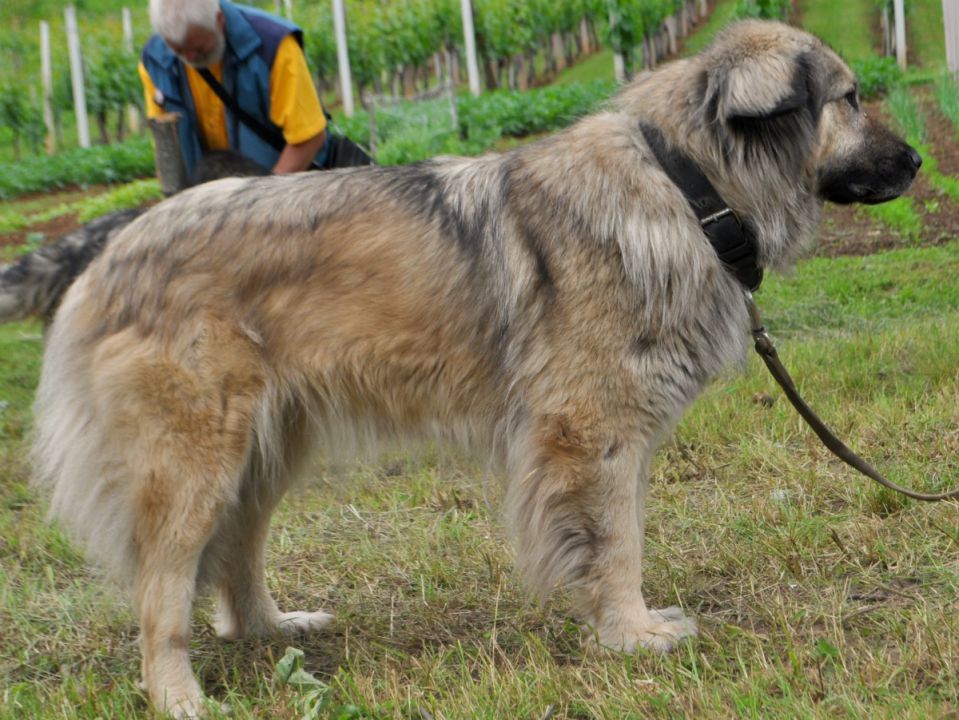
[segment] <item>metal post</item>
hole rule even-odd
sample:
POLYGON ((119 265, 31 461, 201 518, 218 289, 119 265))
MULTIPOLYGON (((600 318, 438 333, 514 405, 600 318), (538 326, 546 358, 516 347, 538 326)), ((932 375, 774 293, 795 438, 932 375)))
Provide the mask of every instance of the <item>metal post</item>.
MULTIPOLYGON (((129 8, 125 7, 122 10, 122 20, 124 43, 125 50, 132 55, 134 52, 134 41, 132 19, 132 15, 129 8)), ((140 126, 140 117, 139 112, 136 106, 131 104, 127 106, 126 110, 127 116, 127 125, 133 133, 139 132, 140 126)))
POLYGON ((479 73, 476 51, 474 21, 471 0, 461 0, 461 10, 463 23, 469 85, 472 95, 478 97, 481 93, 479 73))
POLYGON ((907 64, 906 55, 906 36, 905 25, 904 0, 894 0, 895 33, 896 41, 896 50, 897 62, 902 69, 905 69, 907 64))
POLYGON ((344 111, 348 117, 352 117, 354 113, 354 106, 351 75, 346 34, 346 24, 343 0, 332 0, 333 5, 334 25, 337 47, 337 54, 344 111))
POLYGON ((41 61, 42 101, 44 123, 47 131, 45 142, 45 147, 48 154, 52 154, 56 149, 56 136, 53 112, 52 97, 53 90, 50 36, 50 27, 48 22, 40 21, 41 61))
POLYGON ((959 0, 942 0, 947 63, 950 72, 954 74, 959 73, 959 0))
POLYGON ((82 59, 78 27, 75 6, 67 6, 64 10, 71 71, 73 98, 80 146, 84 148, 90 147, 90 136, 84 84, 82 59))

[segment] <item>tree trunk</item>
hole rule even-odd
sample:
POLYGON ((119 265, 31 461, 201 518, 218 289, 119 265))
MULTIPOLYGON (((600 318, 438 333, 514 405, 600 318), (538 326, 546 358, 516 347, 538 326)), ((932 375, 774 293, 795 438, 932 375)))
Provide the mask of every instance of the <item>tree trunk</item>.
POLYGON ((126 108, 122 108, 117 111, 116 138, 118 142, 123 142, 126 132, 126 108))
POLYGON ((588 18, 584 16, 580 21, 579 32, 579 39, 581 51, 582 54, 587 55, 592 51, 590 32, 590 28, 588 18))
POLYGON ((108 122, 107 111, 105 110, 101 110, 96 113, 96 118, 100 140, 100 144, 105 145, 109 144, 108 122))

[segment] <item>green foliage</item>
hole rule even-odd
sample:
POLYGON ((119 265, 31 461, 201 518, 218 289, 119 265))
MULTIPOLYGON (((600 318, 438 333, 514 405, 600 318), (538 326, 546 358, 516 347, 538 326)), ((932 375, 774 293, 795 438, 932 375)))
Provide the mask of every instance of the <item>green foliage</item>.
POLYGON ((140 207, 149 202, 163 199, 163 194, 156 179, 151 178, 130 182, 106 193, 82 200, 74 206, 77 213, 77 218, 81 223, 85 223, 105 214, 122 210, 140 207))
POLYGON ((43 137, 44 127, 40 111, 35 104, 27 100, 27 90, 24 86, 6 82, 0 86, 0 126, 6 126, 11 130, 15 153, 15 157, 19 159, 21 155, 21 140, 24 140, 33 152, 37 152, 43 137))
POLYGON ((527 92, 499 91, 484 94, 478 98, 468 97, 460 101, 460 132, 463 137, 498 136, 521 137, 564 127, 577 118, 589 113, 614 92, 615 84, 611 82, 594 82, 587 84, 573 84, 557 87, 548 87, 527 92))
POLYGON ((97 120, 102 143, 110 142, 107 126, 108 114, 115 113, 117 118, 117 139, 122 140, 125 132, 124 121, 127 105, 142 105, 142 88, 138 75, 135 71, 137 56, 123 48, 106 44, 97 52, 86 52, 85 57, 85 92, 88 111, 97 120))
POLYGON ((138 137, 125 142, 112 145, 70 150, 53 156, 35 156, 16 163, 0 163, 0 199, 13 197, 20 194, 75 185, 84 186, 93 184, 123 182, 152 175, 154 170, 152 145, 147 137, 138 137))
POLYGON ((937 101, 943 113, 948 117, 959 134, 959 82, 955 76, 948 72, 941 75, 935 85, 937 101))
MULTIPOLYGON (((525 92, 503 90, 486 93, 477 98, 466 96, 458 99, 459 127, 452 128, 448 100, 402 104, 376 111, 377 142, 377 162, 388 165, 415 162, 440 154, 472 155, 490 150, 501 137, 521 137, 562 128, 594 109, 614 92, 615 84, 609 80, 590 83, 548 87, 525 92)), ((348 136, 365 145, 370 144, 369 119, 366 112, 359 112, 352 118, 338 119, 337 124, 348 136)))
POLYGON ((786 20, 792 7, 792 0, 737 0, 736 16, 741 18, 746 17, 780 20, 786 20))
POLYGON ((895 59, 891 57, 875 55, 852 61, 849 65, 858 78, 860 86, 860 96, 864 99, 873 99, 885 94, 902 80, 903 74, 895 59))
POLYGON ((907 196, 903 196, 891 201, 877 205, 865 206, 858 212, 864 212, 888 227, 896 231, 903 237, 917 242, 921 237, 923 229, 922 217, 917 210, 913 198, 907 196))
POLYGON ((892 87, 886 99, 886 107, 892 116, 895 122, 909 143, 916 145, 923 144, 926 139, 926 133, 925 118, 908 86, 901 83, 892 87))

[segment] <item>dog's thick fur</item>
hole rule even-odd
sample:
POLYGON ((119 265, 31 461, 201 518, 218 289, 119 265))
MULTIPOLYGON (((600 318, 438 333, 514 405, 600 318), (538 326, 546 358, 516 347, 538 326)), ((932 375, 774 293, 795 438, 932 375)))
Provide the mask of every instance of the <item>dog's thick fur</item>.
POLYGON ((345 437, 428 435, 465 443, 500 460, 508 476, 506 508, 521 573, 536 594, 567 587, 578 614, 605 645, 630 651, 640 646, 666 650, 696 628, 678 609, 650 610, 641 595, 644 510, 650 460, 659 443, 709 380, 746 356, 747 320, 742 289, 716 258, 681 191, 666 178, 643 140, 639 122, 651 124, 697 163, 758 239, 759 260, 766 269, 788 267, 811 243, 824 200, 880 202, 907 189, 921 161, 913 150, 859 110, 854 76, 835 54, 816 39, 786 25, 749 22, 729 27, 704 53, 640 76, 603 111, 538 144, 476 159, 443 158, 414 166, 215 182, 168 200, 134 221, 73 285, 52 324, 36 406, 35 459, 38 479, 52 489, 52 510, 91 554, 130 577, 142 628, 143 678, 155 705, 187 715, 203 700, 187 655, 191 607, 199 579, 211 583, 219 598, 217 629, 224 636, 316 629, 329 618, 322 612, 280 613, 264 584, 264 551, 270 514, 315 445, 333 447, 345 437))

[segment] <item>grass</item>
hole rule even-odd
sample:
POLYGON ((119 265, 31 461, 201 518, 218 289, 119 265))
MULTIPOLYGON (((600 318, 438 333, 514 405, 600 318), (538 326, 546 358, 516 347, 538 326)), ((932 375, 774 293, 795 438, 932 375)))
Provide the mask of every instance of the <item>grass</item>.
POLYGON ((612 51, 604 48, 593 53, 585 59, 558 73, 553 85, 566 85, 580 83, 590 83, 596 81, 614 81, 614 64, 612 51))
POLYGON ((801 15, 802 26, 822 39, 834 49, 848 62, 865 59, 877 53, 874 41, 873 28, 878 25, 876 1, 872 0, 846 0, 839 2, 832 0, 801 0, 798 4, 801 15))
POLYGON ((76 214, 78 222, 85 223, 110 212, 137 207, 163 197, 158 181, 153 178, 126 183, 97 194, 78 194, 77 198, 61 201, 53 205, 39 201, 17 205, 13 203, 0 204, 0 233, 12 232, 65 215, 76 214), (35 209, 24 212, 25 207, 35 209))
POLYGON ((908 47, 915 56, 920 67, 930 69, 942 69, 946 63, 943 11, 941 0, 910 0, 906 3, 907 15, 908 47))
MULTIPOLYGON (((601 654, 587 648, 560 598, 541 606, 528 603, 511 571, 510 555, 495 509, 501 491, 469 462, 430 452, 340 474, 323 472, 281 506, 270 550, 271 584, 283 607, 332 608, 338 617, 330 632, 295 643, 314 682, 279 682, 274 677, 287 645, 271 641, 218 642, 209 628, 210 605, 202 601, 191 646, 196 668, 209 693, 230 704, 235 718, 544 718, 709 718, 942 717, 959 711, 959 620, 955 618, 959 557, 954 504, 919 505, 889 497, 847 470, 819 448, 754 358, 744 374, 716 384, 693 407, 655 464, 648 532, 647 597, 657 605, 681 603, 698 615, 702 636, 669 656, 601 654), (751 400, 758 393, 774 397, 771 408, 751 400)), ((959 286, 959 243, 872 256, 807 262, 789 279, 771 278, 757 298, 782 355, 809 400, 852 445, 904 483, 935 487, 955 479, 959 449, 959 286)), ((43 500, 26 487, 25 441, 41 343, 36 325, 12 325, 0 329, 0 550, 0 718, 126 718, 144 713, 144 700, 134 685, 138 670, 135 622, 125 602, 93 577, 56 529, 43 523, 43 500)))
POLYGON ((697 53, 706 47, 718 32, 734 18, 737 4, 736 0, 718 0, 713 7, 712 12, 705 22, 692 33, 684 42, 682 55, 687 56, 697 53))

